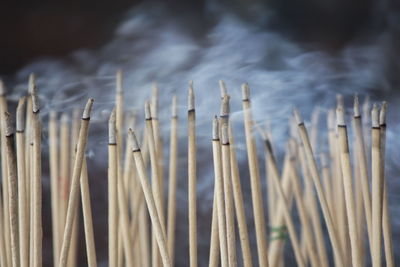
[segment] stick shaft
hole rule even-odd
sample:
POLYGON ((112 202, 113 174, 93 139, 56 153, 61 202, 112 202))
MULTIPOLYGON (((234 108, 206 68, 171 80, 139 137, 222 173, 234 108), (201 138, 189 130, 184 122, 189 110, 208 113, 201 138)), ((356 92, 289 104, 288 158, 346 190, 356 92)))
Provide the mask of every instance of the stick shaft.
POLYGON ((195 111, 191 109, 188 113, 188 177, 189 215, 189 243, 190 263, 190 267, 197 267, 197 214, 196 193, 197 195, 196 184, 197 177, 196 170, 196 144, 195 121, 195 111))

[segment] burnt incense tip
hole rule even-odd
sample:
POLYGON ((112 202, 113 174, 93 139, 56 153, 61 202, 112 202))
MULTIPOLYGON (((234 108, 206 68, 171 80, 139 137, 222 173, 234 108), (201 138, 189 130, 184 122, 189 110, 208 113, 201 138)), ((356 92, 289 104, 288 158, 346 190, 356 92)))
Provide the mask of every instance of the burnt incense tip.
POLYGON ((337 125, 339 126, 343 126, 347 125, 345 123, 345 114, 344 110, 342 106, 338 105, 336 111, 336 117, 337 125))
POLYGON ((118 69, 116 73, 116 91, 117 93, 121 93, 123 92, 123 88, 122 84, 123 74, 122 69, 118 69))
POLYGON ((0 79, 0 96, 4 96, 6 92, 5 87, 3 80, 0 79))
POLYGON ((303 123, 303 118, 302 118, 300 113, 298 109, 296 108, 294 108, 293 111, 294 116, 296 120, 297 124, 299 124, 299 125, 303 123))
POLYGON ((116 110, 114 107, 110 115, 109 120, 109 140, 109 144, 116 144, 116 110))
POLYGON ((379 116, 379 123, 381 126, 385 126, 386 125, 387 109, 387 102, 385 101, 382 102, 380 113, 379 116))
POLYGON ((67 113, 63 113, 61 116, 60 120, 61 122, 61 124, 67 124, 69 121, 69 115, 67 113))
POLYGON ((221 106, 220 115, 221 117, 225 117, 229 116, 230 110, 230 105, 229 100, 230 102, 230 96, 227 94, 225 94, 222 99, 221 106))
POLYGON ((336 97, 337 103, 337 107, 342 107, 344 110, 344 100, 343 95, 339 94, 337 94, 336 97))
POLYGON ((136 136, 134 131, 132 129, 128 129, 130 130, 128 131, 130 143, 132 147, 131 147, 133 152, 141 150, 140 149, 139 144, 136 136))
POLYGON ((372 127, 374 128, 378 128, 379 126, 379 108, 377 104, 374 104, 371 112, 372 127))
POLYGON ((151 106, 149 101, 147 101, 146 100, 144 109, 145 113, 145 119, 148 120, 152 119, 151 106))
POLYGON ((193 81, 191 81, 189 82, 188 97, 188 111, 194 111, 195 109, 195 98, 193 86, 193 81))
POLYGON ((354 99, 354 117, 360 117, 361 115, 360 111, 359 98, 357 94, 355 94, 354 99))
POLYGON ((15 132, 12 121, 11 114, 8 112, 4 112, 5 126, 5 133, 6 137, 12 136, 15 132))
POLYGON ((227 123, 223 123, 221 127, 221 137, 222 141, 221 139, 223 145, 228 145, 229 143, 229 136, 228 125, 227 123))
POLYGON ((333 109, 331 109, 328 111, 327 118, 327 122, 328 130, 333 131, 335 128, 335 114, 333 109))
POLYGON ((39 97, 38 98, 37 88, 34 82, 34 78, 33 77, 33 81, 31 85, 31 78, 30 81, 30 90, 32 101, 32 109, 33 113, 35 113, 39 112, 40 108, 39 97))
POLYGON ((86 104, 83 112, 82 119, 86 120, 90 119, 90 117, 93 105, 94 100, 93 98, 89 98, 86 104))
POLYGON ((223 80, 219 80, 219 84, 221 96, 221 98, 225 97, 223 96, 227 94, 227 90, 225 82, 223 80))
MULTIPOLYGON (((20 132, 24 131, 25 127, 25 113, 26 99, 27 98, 23 97, 19 99, 19 100, 16 113, 16 129, 19 133, 20 132)), ((50 114, 51 116, 51 113, 50 114)))
POLYGON ((172 118, 176 118, 178 116, 177 113, 177 96, 175 95, 173 95, 172 99, 171 114, 172 118))
POLYGON ((35 86, 36 80, 36 78, 34 73, 32 73, 29 75, 28 86, 28 94, 33 94, 33 91, 36 85, 35 86))
POLYGON ((219 138, 219 121, 217 115, 215 115, 213 119, 212 128, 212 136, 213 140, 218 140, 219 138))
POLYGON ((369 117, 368 115, 370 111, 370 100, 369 96, 365 96, 367 97, 365 99, 362 106, 363 112, 363 116, 368 117, 369 117))
POLYGON ((248 84, 247 83, 243 83, 245 84, 242 84, 242 100, 244 101, 248 101, 250 97, 250 89, 248 84))

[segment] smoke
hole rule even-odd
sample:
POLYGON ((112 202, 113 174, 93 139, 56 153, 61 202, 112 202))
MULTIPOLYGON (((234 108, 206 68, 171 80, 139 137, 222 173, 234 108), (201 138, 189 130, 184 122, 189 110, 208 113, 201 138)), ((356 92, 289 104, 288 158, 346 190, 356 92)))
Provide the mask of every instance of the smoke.
MULTIPOLYGON (((115 71, 120 68, 124 70, 125 109, 138 111, 139 121, 143 120, 143 103, 150 98, 152 83, 156 81, 160 89, 160 118, 166 152, 168 147, 170 106, 173 93, 178 95, 180 123, 179 185, 177 198, 178 208, 177 251, 187 255, 187 225, 186 136, 186 93, 188 81, 193 79, 196 97, 197 129, 199 162, 198 181, 199 253, 202 267, 207 264, 213 184, 211 145, 211 118, 220 111, 218 80, 225 79, 231 99, 232 120, 241 167, 242 181, 249 215, 248 224, 252 236, 254 235, 251 215, 248 175, 245 163, 246 156, 244 148, 240 84, 249 82, 255 123, 270 125, 276 150, 282 152, 288 130, 287 121, 295 105, 307 119, 315 106, 321 106, 322 116, 334 103, 336 94, 343 94, 349 99, 354 94, 378 96, 392 88, 388 74, 388 48, 393 40, 390 32, 383 32, 367 38, 356 39, 340 50, 333 52, 317 50, 295 42, 276 32, 269 31, 241 19, 234 14, 216 8, 208 14, 212 23, 202 32, 189 34, 183 23, 162 7, 155 8, 144 5, 131 10, 117 29, 111 41, 99 50, 79 50, 62 60, 48 58, 36 61, 21 69, 15 76, 13 89, 9 96, 13 100, 26 93, 27 77, 32 72, 36 74, 44 119, 50 110, 55 109, 59 112, 69 112, 76 107, 82 107, 88 97, 96 98, 88 147, 89 165, 97 167, 91 176, 95 215, 95 233, 105 232, 106 211, 102 207, 106 207, 106 169, 107 117, 114 104, 115 71)), ((399 240, 400 212, 393 204, 397 199, 398 184, 391 175, 388 181, 395 242, 399 240)), ((393 146, 388 146, 388 162, 391 174, 398 169, 399 152, 393 146)), ((396 137, 400 127, 390 117, 389 124, 388 142, 398 145, 396 137)), ((106 250, 97 237, 98 250, 98 260, 106 260, 106 250)), ((188 266, 188 260, 186 256, 176 258, 177 266, 188 266)), ((399 98, 394 98, 393 102, 397 103, 399 98)), ((321 130, 327 127, 321 123, 321 130)))

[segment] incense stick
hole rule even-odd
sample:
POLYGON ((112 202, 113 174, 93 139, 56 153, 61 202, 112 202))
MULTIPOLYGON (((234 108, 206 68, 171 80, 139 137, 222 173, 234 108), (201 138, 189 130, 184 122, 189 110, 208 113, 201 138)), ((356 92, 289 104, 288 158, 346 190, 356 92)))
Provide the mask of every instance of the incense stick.
POLYGON ((196 132, 195 109, 195 102, 193 85, 192 81, 189 82, 188 99, 188 191, 189 213, 189 245, 190 263, 190 267, 197 267, 197 222, 196 185, 197 176, 196 171, 196 132))
POLYGON ((80 180, 84 156, 88 135, 90 116, 91 111, 93 103, 93 99, 89 99, 86 105, 83 113, 82 118, 78 141, 73 172, 72 177, 71 188, 69 197, 66 221, 60 257, 60 267, 65 267, 67 263, 67 259, 70 246, 71 242, 71 238, 73 227, 74 217, 77 207, 78 203, 80 180))
POLYGON ((265 228, 265 221, 261 190, 258 163, 255 144, 254 139, 252 133, 252 119, 250 107, 250 90, 247 84, 243 84, 242 87, 242 101, 244 116, 244 120, 247 152, 249 169, 250 173, 251 190, 253 206, 253 210, 255 226, 257 245, 258 257, 260 266, 268 267, 268 258, 266 237, 265 228))
POLYGON ((219 265, 219 258, 220 254, 219 243, 218 214, 217 193, 216 186, 214 183, 214 194, 213 201, 212 214, 211 235, 210 244, 209 263, 209 267, 218 267, 219 265))
MULTIPOLYGON (((67 211, 69 190, 70 188, 70 178, 69 174, 70 166, 70 161, 71 159, 69 155, 71 151, 70 150, 70 138, 69 133, 70 129, 69 122, 69 115, 65 113, 61 115, 60 124, 60 195, 61 193, 60 202, 60 208, 59 212, 60 218, 60 237, 61 239, 64 232, 66 215, 67 211)), ((62 241, 60 238, 60 245, 62 241)))
POLYGON ((130 142, 132 146, 132 151, 134 159, 137 169, 140 180, 147 205, 151 220, 154 231, 163 263, 164 267, 170 267, 171 265, 170 259, 168 255, 168 251, 165 234, 162 229, 160 219, 158 216, 155 202, 147 176, 145 167, 140 149, 134 133, 131 129, 129 132, 130 138, 130 142))
POLYGON ((350 161, 350 156, 348 144, 347 127, 345 123, 344 112, 344 107, 340 105, 337 108, 337 118, 339 141, 340 151, 340 155, 344 185, 345 198, 346 204, 347 216, 349 228, 349 233, 351 245, 351 251, 353 266, 361 266, 361 258, 359 246, 357 225, 355 209, 355 204, 352 181, 352 171, 350 161))
POLYGON ((29 267, 29 234, 28 230, 29 218, 27 212, 27 204, 28 202, 26 198, 27 197, 26 193, 27 181, 25 169, 25 132, 24 134, 25 126, 25 120, 24 116, 26 103, 26 98, 21 98, 18 103, 16 115, 16 145, 18 177, 18 213, 19 233, 20 261, 21 267, 29 267))

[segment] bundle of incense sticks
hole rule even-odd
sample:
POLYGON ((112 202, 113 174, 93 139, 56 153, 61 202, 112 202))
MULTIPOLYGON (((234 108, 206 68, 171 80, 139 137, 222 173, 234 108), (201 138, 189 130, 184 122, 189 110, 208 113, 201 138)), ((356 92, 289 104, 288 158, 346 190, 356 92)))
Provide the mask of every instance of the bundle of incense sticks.
MULTIPOLYGON (((338 95, 336 113, 333 108, 327 112, 328 129, 321 131, 318 125, 322 110, 318 106, 313 113, 310 132, 296 108, 290 121, 290 135, 285 146, 285 157, 279 161, 274 149, 280 145, 272 141, 270 131, 253 122, 249 84, 242 85, 243 121, 249 173, 239 172, 244 163, 238 162, 233 127, 230 120, 230 97, 225 83, 220 80, 221 96, 220 116, 210 116, 210 140, 214 173, 214 198, 210 213, 209 266, 285 266, 284 250, 292 250, 296 266, 365 266, 368 261, 374 266, 395 266, 385 170, 385 156, 387 103, 375 104, 369 112, 365 103, 361 112, 358 96, 354 97, 352 128, 348 126, 343 97, 338 95), (268 212, 264 209, 261 173, 255 129, 259 133, 264 144, 267 186, 268 212), (244 179, 249 179, 251 187, 252 219, 245 213, 245 195, 241 184, 244 179), (326 144, 319 140, 329 140, 326 144)), ((125 112, 122 70, 116 74, 116 96, 115 107, 110 114, 108 124, 108 266, 175 266, 178 257, 187 257, 190 267, 200 264, 198 259, 197 194, 197 155, 195 90, 192 80, 189 84, 187 112, 187 153, 180 156, 178 133, 179 126, 178 99, 173 95, 169 137, 163 136, 158 119, 158 86, 154 84, 151 99, 144 103, 143 128, 137 127, 137 114, 125 112), (187 241, 189 252, 187 256, 175 249, 177 180, 188 178, 188 215, 185 219, 188 225, 187 241), (177 170, 179 157, 187 157, 188 172, 185 176, 177 170), (169 138, 168 159, 164 159, 164 138, 169 138), (163 176, 168 165, 168 175, 163 176)), ((43 267, 43 227, 50 227, 42 223, 42 122, 39 99, 34 74, 29 77, 29 94, 20 99, 15 114, 15 127, 8 109, 4 86, 0 82, 0 112, 2 196, 0 200, 0 266, 43 267)), ((83 224, 87 266, 97 266, 95 238, 90 190, 86 153, 93 99, 89 99, 80 113, 77 108, 72 114, 50 111, 48 121, 49 160, 51 193, 51 221, 53 266, 77 266, 79 222, 83 224)))

